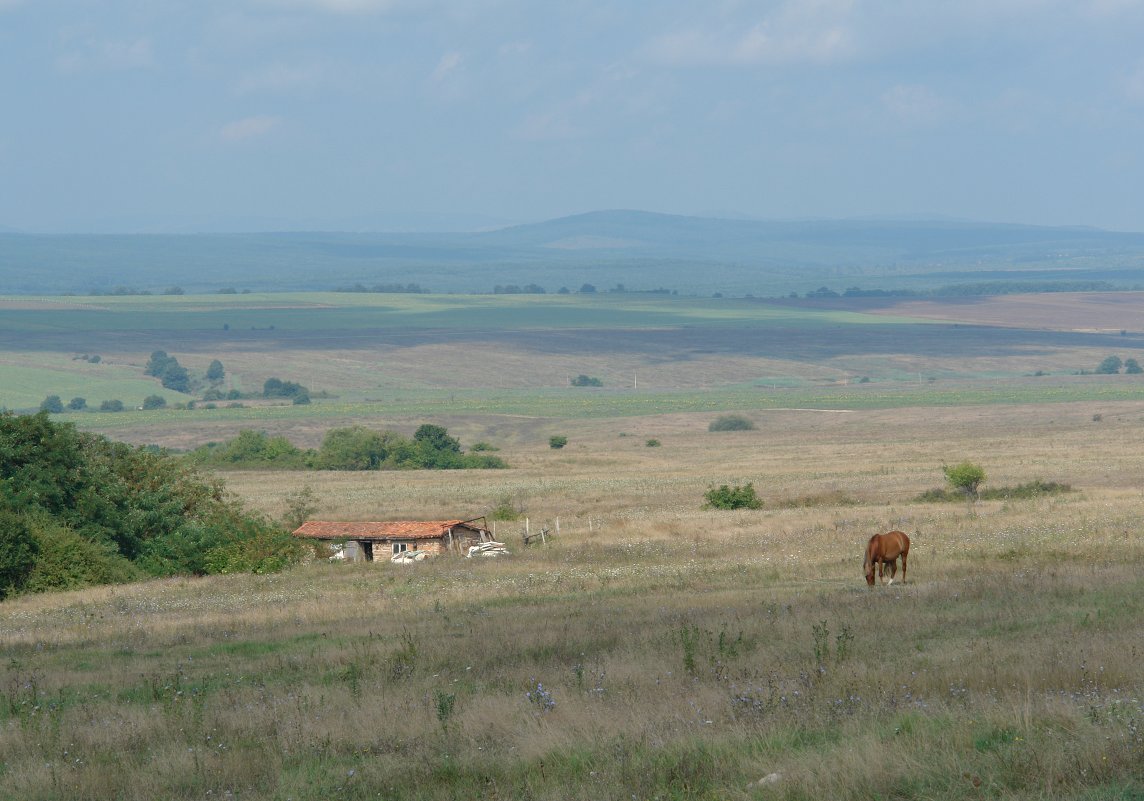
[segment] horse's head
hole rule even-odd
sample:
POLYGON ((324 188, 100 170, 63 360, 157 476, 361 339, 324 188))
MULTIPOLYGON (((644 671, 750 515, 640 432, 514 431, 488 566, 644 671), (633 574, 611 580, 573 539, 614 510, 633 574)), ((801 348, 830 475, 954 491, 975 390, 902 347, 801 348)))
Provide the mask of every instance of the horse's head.
POLYGON ((875 564, 871 561, 867 561, 864 566, 865 570, 865 576, 867 584, 872 587, 875 583, 875 564))

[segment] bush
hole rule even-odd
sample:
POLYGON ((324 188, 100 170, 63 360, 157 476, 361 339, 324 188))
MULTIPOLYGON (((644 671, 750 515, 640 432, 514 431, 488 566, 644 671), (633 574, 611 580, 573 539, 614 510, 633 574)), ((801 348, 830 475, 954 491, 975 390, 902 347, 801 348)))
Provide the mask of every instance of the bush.
POLYGON ((282 468, 300 468, 305 466, 305 453, 283 436, 270 436, 264 431, 242 430, 235 438, 223 444, 209 443, 194 450, 187 457, 191 462, 219 467, 242 467, 257 468, 271 466, 282 468))
POLYGON ((488 515, 489 519, 501 521, 511 521, 519 519, 523 513, 523 509, 514 504, 512 497, 506 495, 499 499, 496 506, 491 509, 488 515))
POLYGON ((719 415, 709 426, 708 430, 712 432, 753 430, 757 427, 750 419, 742 415, 736 414, 719 415))
POLYGON ((212 548, 269 536, 275 529, 261 517, 246 512, 234 497, 227 495, 218 479, 199 475, 184 462, 155 449, 137 448, 51 421, 46 411, 35 415, 0 414, 0 506, 20 515, 31 528, 39 546, 36 562, 25 583, 25 589, 52 589, 131 580, 143 574, 168 575, 210 572, 205 557, 212 548))
POLYGON ((752 483, 741 486, 737 485, 731 486, 724 484, 716 488, 712 487, 705 493, 706 507, 717 509, 756 509, 762 507, 762 502, 757 496, 752 483))
POLYGON ((567 436, 558 435, 554 435, 549 438, 549 447, 552 449, 561 449, 565 447, 568 441, 567 436))
POLYGON ((72 398, 67 405, 68 410, 79 411, 86 409, 87 406, 86 399, 80 397, 72 398))
POLYGON ((661 442, 657 439, 651 438, 653 439, 649 439, 645 442, 646 447, 652 448, 661 446, 661 442))
POLYGON ((981 467, 970 462, 966 461, 953 466, 943 465, 942 469, 950 486, 955 490, 961 493, 967 499, 972 500, 978 497, 979 485, 986 480, 985 471, 981 467))
POLYGON ((584 374, 581 374, 570 380, 571 385, 577 387, 602 387, 603 383, 602 380, 596 377, 590 377, 584 374))
POLYGON ((24 586, 36 563, 40 545, 33 537, 32 532, 24 516, 7 509, 0 508, 0 600, 18 591, 24 586))
POLYGON ((60 413, 64 411, 64 405, 59 395, 48 395, 41 403, 39 407, 41 411, 45 411, 51 413, 60 413))
POLYGON ((117 399, 112 400, 106 400, 100 403, 100 411, 107 412, 122 412, 124 409, 124 405, 122 401, 117 399))
POLYGON ((166 407, 167 403, 166 399, 162 396, 153 394, 146 397, 143 402, 142 407, 145 410, 151 410, 160 409, 166 407))
POLYGON ((22 588, 28 592, 38 592, 81 589, 86 587, 135 581, 145 577, 145 573, 124 556, 111 543, 91 541, 76 531, 44 517, 32 527, 38 553, 35 564, 22 588))

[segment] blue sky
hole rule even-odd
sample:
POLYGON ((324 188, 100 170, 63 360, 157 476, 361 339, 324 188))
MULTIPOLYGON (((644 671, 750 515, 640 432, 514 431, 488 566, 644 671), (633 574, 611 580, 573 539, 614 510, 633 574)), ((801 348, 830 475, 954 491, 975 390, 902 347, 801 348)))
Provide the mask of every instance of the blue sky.
POLYGON ((529 221, 607 208, 774 219, 922 216, 1144 231, 1144 0, 791 0, 787 2, 579 0, 0 0, 0 229, 44 232, 454 229, 529 221))

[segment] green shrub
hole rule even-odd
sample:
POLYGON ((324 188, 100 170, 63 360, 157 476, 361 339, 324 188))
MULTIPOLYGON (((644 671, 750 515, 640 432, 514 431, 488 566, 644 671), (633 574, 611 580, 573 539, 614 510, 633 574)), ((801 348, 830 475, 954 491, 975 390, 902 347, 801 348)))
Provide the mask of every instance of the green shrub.
POLYGON ((166 399, 159 395, 154 394, 146 397, 143 402, 142 407, 145 410, 154 410, 166 407, 167 403, 166 399))
POLYGON ((762 507, 762 502, 757 496, 752 483, 741 486, 737 485, 731 486, 724 484, 716 488, 712 487, 705 493, 706 507, 717 509, 756 509, 762 507))
POLYGON ((591 377, 584 374, 581 374, 570 380, 571 386, 578 387, 602 387, 603 383, 602 380, 596 377, 591 377))
POLYGON ((0 600, 18 591, 24 586, 36 563, 39 551, 39 543, 34 537, 25 517, 9 509, 0 508, 0 600))
POLYGON ((645 445, 650 448, 657 447, 661 447, 661 442, 657 439, 651 438, 646 441, 645 445))
POLYGON ((45 411, 51 413, 60 413, 64 411, 64 405, 59 395, 48 395, 41 403, 39 407, 41 411, 45 411))
POLYGON ((37 592, 80 589, 86 587, 135 581, 144 577, 145 573, 120 553, 111 543, 91 541, 78 532, 47 517, 42 517, 33 523, 31 529, 37 550, 35 563, 23 586, 24 591, 37 592))
POLYGON ((510 521, 517 520, 522 514, 522 510, 515 505, 511 496, 506 495, 499 499, 494 507, 489 511, 488 515, 489 519, 501 521, 510 521))
POLYGON ((568 441, 567 436, 558 435, 554 435, 549 438, 549 447, 553 449, 561 449, 565 447, 568 441))
POLYGON ((718 417, 710 423, 708 430, 712 432, 753 430, 756 426, 750 419, 742 415, 736 414, 726 414, 718 417))
POLYGON ((942 469, 947 481, 952 488, 960 492, 964 497, 972 500, 977 498, 980 484, 985 481, 986 477, 985 471, 979 466, 968 461, 965 461, 953 466, 943 465, 942 469))

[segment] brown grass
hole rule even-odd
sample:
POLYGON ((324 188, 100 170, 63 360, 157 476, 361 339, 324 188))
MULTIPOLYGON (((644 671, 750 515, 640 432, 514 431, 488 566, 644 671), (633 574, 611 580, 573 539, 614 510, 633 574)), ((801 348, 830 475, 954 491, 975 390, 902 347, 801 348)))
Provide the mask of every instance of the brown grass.
MULTIPOLYGON (((323 519, 477 516, 507 496, 525 507, 532 526, 560 522, 560 535, 545 548, 522 548, 516 523, 497 524, 514 555, 480 562, 446 559, 410 567, 316 563, 279 575, 176 579, 11 600, 0 606, 0 798, 460 798, 1018 798, 1131 797, 1141 789, 1143 549, 1138 535, 1144 404, 1122 404, 833 412, 751 412, 757 431, 709 433, 710 414, 523 425, 502 440, 506 471, 225 474, 232 489, 271 516, 284 512, 286 495, 307 484, 316 490, 323 519), (916 504, 917 493, 942 484, 941 464, 965 459, 982 464, 993 487, 1039 479, 1072 484, 1075 492, 1028 501, 949 504, 916 504), (908 583, 867 590, 861 575, 861 546, 871 532, 900 527, 913 537, 908 583), (766 505, 758 511, 718 512, 701 509, 703 491, 714 483, 752 481, 766 505), (570 446, 553 452, 546 437, 567 433, 570 446)), ((473 436, 512 425, 492 418, 469 420, 473 436)))

